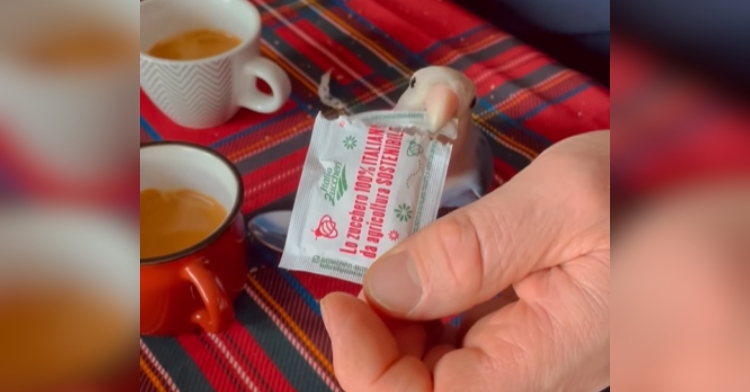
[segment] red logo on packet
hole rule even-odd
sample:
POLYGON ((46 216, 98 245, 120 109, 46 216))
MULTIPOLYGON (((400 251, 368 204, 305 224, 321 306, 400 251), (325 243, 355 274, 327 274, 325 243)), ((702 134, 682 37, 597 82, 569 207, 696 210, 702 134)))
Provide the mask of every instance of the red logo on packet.
POLYGON ((329 239, 333 239, 338 236, 338 232, 336 228, 336 224, 333 220, 330 215, 324 215, 320 220, 316 229, 312 230, 316 240, 320 237, 323 237, 329 239))

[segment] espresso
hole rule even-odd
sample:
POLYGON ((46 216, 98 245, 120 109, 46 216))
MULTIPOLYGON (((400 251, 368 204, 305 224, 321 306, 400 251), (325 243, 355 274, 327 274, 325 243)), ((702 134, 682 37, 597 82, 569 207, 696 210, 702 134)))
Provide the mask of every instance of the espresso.
POLYGON ((85 71, 104 67, 119 66, 131 61, 135 66, 135 55, 138 50, 138 43, 137 38, 118 30, 96 25, 85 25, 78 27, 73 27, 39 37, 27 43, 23 52, 26 65, 38 69, 44 69, 54 71, 85 71))
POLYGON ((240 38, 219 30, 204 29, 186 32, 170 37, 159 42, 152 47, 148 52, 149 55, 159 58, 171 60, 194 60, 207 58, 219 55, 229 51, 239 46, 243 42, 240 38))
POLYGON ((207 238, 219 228, 226 219, 228 214, 225 208, 212 197, 190 190, 182 190, 164 191, 152 189, 141 191, 140 198, 140 256, 142 260, 177 253, 196 245, 207 238))
POLYGON ((99 376, 134 359, 122 357, 138 353, 131 348, 135 337, 134 328, 122 306, 117 306, 118 301, 94 289, 88 289, 76 283, 35 285, 31 284, 19 284, 0 288, 0 368, 0 391, 35 390, 62 384, 73 384, 99 376))

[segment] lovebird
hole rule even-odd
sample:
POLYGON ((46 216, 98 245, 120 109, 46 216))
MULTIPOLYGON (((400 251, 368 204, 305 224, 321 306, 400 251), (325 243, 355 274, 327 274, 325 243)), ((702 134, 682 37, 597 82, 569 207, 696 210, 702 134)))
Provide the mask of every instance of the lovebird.
POLYGON ((477 90, 475 84, 466 75, 449 67, 431 66, 416 71, 410 80, 409 85, 400 98, 393 110, 408 111, 425 111, 431 132, 437 132, 450 121, 457 121, 458 135, 454 143, 448 173, 440 207, 460 207, 475 201, 487 193, 492 183, 494 174, 491 149, 487 140, 480 130, 475 127, 472 120, 472 112, 477 104, 477 90))

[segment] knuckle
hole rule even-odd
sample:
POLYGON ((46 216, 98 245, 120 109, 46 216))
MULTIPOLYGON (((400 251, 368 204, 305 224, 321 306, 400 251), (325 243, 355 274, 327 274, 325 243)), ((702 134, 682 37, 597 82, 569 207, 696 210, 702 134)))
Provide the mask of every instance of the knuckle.
POLYGON ((432 254, 425 262, 433 264, 429 266, 434 272, 434 276, 439 277, 440 281, 428 282, 437 285, 436 290, 440 287, 456 287, 465 292, 475 292, 481 285, 483 273, 483 265, 481 247, 477 228, 472 220, 462 213, 454 213, 446 217, 435 226, 435 235, 430 243, 425 244, 430 248, 427 254, 432 254))
POLYGON ((546 177, 551 176, 562 191, 559 195, 567 205, 574 211, 584 210, 599 213, 610 210, 610 161, 608 139, 606 144, 602 144, 601 137, 588 135, 566 140, 551 148, 537 159, 540 172, 546 177))
POLYGON ((513 228, 518 228, 516 223, 524 217, 530 216, 534 212, 521 210, 515 211, 510 211, 502 206, 496 204, 494 200, 487 199, 488 203, 478 203, 473 206, 472 213, 467 215, 467 219, 471 220, 471 224, 475 229, 476 237, 475 239, 483 260, 487 262, 497 257, 498 249, 501 243, 505 247, 513 247, 517 242, 516 234, 513 228))

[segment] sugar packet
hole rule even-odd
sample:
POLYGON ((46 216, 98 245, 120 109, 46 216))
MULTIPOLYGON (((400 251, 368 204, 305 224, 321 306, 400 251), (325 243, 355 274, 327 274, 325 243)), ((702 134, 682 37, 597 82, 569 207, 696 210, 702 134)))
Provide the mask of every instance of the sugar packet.
POLYGON ((316 120, 297 195, 280 267, 338 278, 356 283, 362 283, 364 273, 374 261, 402 240, 436 219, 451 155, 452 143, 457 134, 456 122, 451 122, 436 133, 429 133, 424 112, 379 111, 366 113, 330 120, 319 115, 316 120))

